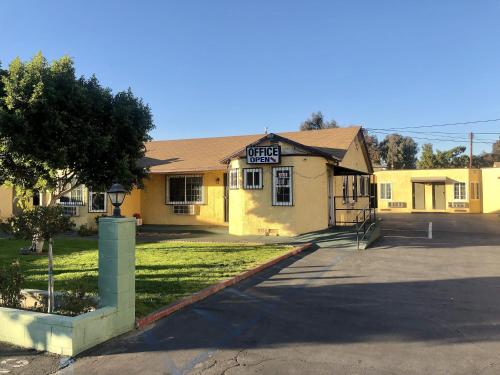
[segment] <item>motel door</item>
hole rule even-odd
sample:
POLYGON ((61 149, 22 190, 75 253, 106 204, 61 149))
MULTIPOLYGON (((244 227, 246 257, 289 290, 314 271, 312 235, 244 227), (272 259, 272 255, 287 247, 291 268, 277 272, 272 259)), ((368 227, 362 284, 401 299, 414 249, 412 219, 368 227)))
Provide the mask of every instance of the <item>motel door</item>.
POLYGON ((334 191, 334 175, 330 169, 328 172, 328 203, 329 221, 329 225, 331 226, 335 225, 335 212, 334 191))
POLYGON ((433 199, 433 209, 436 210, 445 210, 446 206, 445 191, 445 184, 443 183, 433 183, 432 185, 433 199))
POLYGON ((224 189, 224 222, 228 222, 229 220, 229 192, 228 177, 228 173, 224 173, 223 177, 224 189))
POLYGON ((424 210, 425 208, 425 183, 413 182, 413 209, 420 210, 424 210))

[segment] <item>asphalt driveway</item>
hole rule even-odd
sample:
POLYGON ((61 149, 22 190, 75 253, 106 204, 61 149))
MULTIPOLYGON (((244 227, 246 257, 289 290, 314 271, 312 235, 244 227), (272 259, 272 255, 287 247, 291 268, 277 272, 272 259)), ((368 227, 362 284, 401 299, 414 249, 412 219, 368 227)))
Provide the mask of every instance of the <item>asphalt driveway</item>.
POLYGON ((323 248, 294 258, 157 323, 146 330, 133 332, 96 348, 77 359, 75 363, 60 373, 69 374, 359 374, 500 374, 500 219, 494 215, 385 215, 383 225, 384 237, 371 250, 359 251, 323 248), (432 235, 428 234, 432 221, 432 235))

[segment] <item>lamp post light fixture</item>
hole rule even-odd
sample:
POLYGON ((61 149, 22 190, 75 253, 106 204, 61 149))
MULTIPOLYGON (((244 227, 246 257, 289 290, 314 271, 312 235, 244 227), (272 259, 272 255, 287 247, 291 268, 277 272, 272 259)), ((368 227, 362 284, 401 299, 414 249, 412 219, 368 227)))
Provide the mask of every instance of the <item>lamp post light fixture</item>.
POLYGON ((113 217, 122 217, 121 214, 120 206, 121 206, 125 198, 127 191, 122 185, 118 183, 114 183, 107 192, 109 196, 111 202, 114 207, 113 213, 113 217))

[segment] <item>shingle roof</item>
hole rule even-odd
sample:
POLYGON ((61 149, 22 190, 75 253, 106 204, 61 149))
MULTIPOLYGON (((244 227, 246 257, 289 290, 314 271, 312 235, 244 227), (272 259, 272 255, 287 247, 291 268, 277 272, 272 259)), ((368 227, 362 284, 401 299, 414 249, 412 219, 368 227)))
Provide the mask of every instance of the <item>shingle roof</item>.
MULTIPOLYGON (((222 159, 244 148, 249 144, 261 139, 265 134, 204 138, 198 138, 177 140, 155 141, 146 143, 146 155, 141 164, 149 166, 151 173, 159 173, 222 170, 225 166, 221 163, 222 159)), ((334 157, 341 160, 350 145, 360 130, 359 126, 338 128, 310 131, 304 131, 276 133, 280 136, 301 144, 317 148, 330 154, 334 157)))

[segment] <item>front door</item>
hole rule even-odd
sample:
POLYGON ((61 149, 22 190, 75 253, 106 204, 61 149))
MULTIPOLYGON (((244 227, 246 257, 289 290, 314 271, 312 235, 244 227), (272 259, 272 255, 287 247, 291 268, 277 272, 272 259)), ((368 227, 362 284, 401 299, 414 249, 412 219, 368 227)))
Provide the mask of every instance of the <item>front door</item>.
POLYGON ((224 189, 224 222, 228 222, 229 220, 229 196, 228 177, 228 173, 224 173, 223 177, 224 189))
POLYGON ((329 221, 329 225, 331 226, 335 225, 335 211, 334 190, 334 174, 332 170, 328 170, 328 205, 329 221))
POLYGON ((423 183, 414 182, 413 185, 413 209, 418 210, 425 210, 425 184, 423 183))
POLYGON ((436 210, 445 210, 446 206, 445 191, 445 184, 443 183, 433 183, 432 188, 433 186, 433 209, 436 210))

